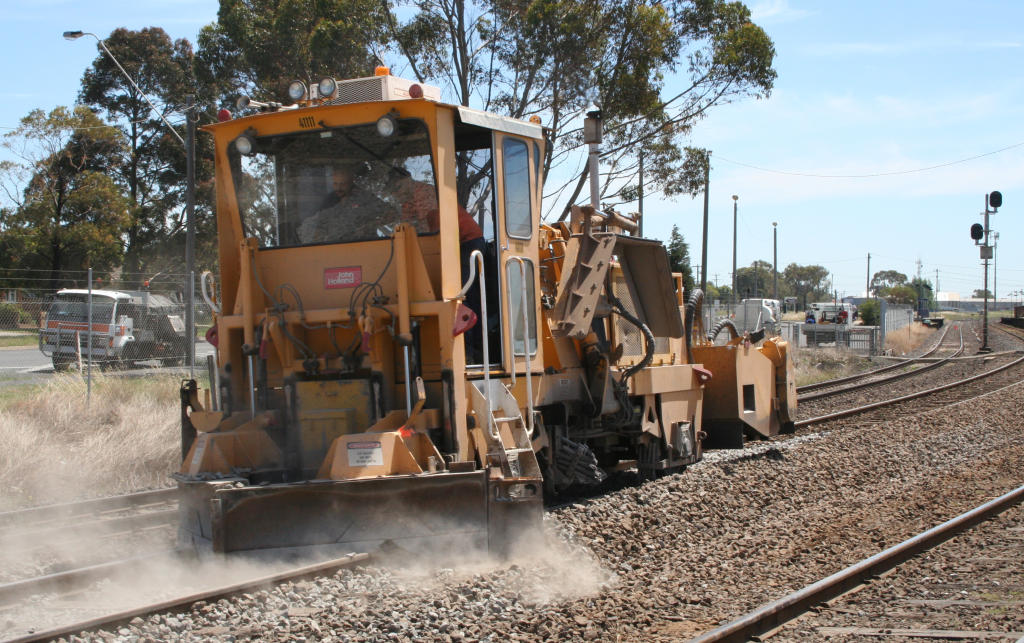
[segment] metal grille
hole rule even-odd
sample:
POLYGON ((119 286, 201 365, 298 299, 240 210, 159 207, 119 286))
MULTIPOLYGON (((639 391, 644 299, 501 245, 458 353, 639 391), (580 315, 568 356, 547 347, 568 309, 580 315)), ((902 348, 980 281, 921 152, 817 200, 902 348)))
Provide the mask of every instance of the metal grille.
POLYGON ((339 82, 335 97, 325 103, 329 105, 333 105, 384 100, 384 77, 370 78, 339 82))
MULTIPOLYGON (((615 323, 616 339, 623 348, 623 356, 635 357, 644 355, 644 341, 642 333, 631 323, 620 316, 615 315, 615 323)), ((612 284, 614 296, 619 299, 624 309, 630 313, 642 319, 642 313, 638 313, 636 304, 633 300, 625 279, 620 273, 614 276, 612 284)))
MULTIPOLYGON (((623 347, 623 357, 642 357, 645 353, 645 343, 643 335, 639 329, 631 323, 620 316, 614 315, 615 323, 616 339, 623 347)), ((645 313, 639 309, 638 303, 634 301, 623 275, 620 272, 614 275, 612 282, 612 290, 615 297, 619 299, 623 307, 627 311, 641 320, 645 320, 645 313)), ((669 339, 665 337, 655 336, 655 354, 665 354, 669 352, 669 339)))

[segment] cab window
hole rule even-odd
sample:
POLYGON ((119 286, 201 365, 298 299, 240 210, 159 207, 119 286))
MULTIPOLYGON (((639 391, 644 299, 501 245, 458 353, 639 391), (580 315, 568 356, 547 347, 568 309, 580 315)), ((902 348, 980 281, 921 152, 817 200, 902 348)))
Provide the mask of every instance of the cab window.
POLYGON ((436 232, 438 228, 437 193, 430 142, 426 125, 418 119, 399 119, 394 134, 385 137, 378 133, 375 124, 323 129, 276 136, 251 137, 240 147, 236 138, 229 146, 233 180, 240 214, 246 235, 256 237, 263 248, 362 241, 390 236, 398 223, 411 224, 420 234, 436 232))
POLYGON ((506 137, 502 143, 502 152, 506 233, 512 237, 527 239, 532 236, 532 215, 530 190, 529 151, 525 141, 506 137))

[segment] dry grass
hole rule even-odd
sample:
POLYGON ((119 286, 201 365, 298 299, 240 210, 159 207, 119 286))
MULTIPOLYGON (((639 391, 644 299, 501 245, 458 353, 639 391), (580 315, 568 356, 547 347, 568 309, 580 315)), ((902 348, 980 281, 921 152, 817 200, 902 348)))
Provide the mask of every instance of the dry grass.
POLYGON ((803 386, 844 376, 874 368, 876 365, 867 358, 842 349, 832 348, 803 348, 793 352, 797 386, 803 386))
POLYGON ((6 396, 0 407, 0 510, 116 494, 169 486, 169 474, 177 468, 180 458, 179 397, 180 377, 170 375, 129 378, 112 376, 94 377, 90 407, 86 409, 86 388, 83 378, 73 374, 51 378, 44 386, 23 389, 18 397, 6 396))
POLYGON ((933 335, 937 329, 929 328, 918 322, 915 322, 904 328, 886 334, 885 350, 891 350, 893 355, 906 355, 919 347, 933 335))

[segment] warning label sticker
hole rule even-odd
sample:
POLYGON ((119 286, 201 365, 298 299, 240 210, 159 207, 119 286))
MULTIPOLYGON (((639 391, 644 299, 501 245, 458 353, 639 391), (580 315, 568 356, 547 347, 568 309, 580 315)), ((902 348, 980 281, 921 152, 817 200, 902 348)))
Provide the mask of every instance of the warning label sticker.
POLYGON ((347 444, 348 464, 350 467, 381 466, 384 464, 381 442, 377 441, 365 441, 363 442, 352 442, 347 444))

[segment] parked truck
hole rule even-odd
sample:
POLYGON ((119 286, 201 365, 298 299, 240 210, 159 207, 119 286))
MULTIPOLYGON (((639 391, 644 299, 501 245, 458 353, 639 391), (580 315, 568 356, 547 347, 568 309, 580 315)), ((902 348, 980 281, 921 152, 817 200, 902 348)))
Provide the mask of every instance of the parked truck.
POLYGON ((102 367, 117 365, 131 366, 141 361, 158 360, 165 364, 180 363, 184 357, 186 336, 182 305, 166 295, 142 291, 63 289, 58 292, 41 325, 39 336, 39 347, 42 353, 51 358, 55 371, 63 370, 73 363, 90 359, 102 367))

